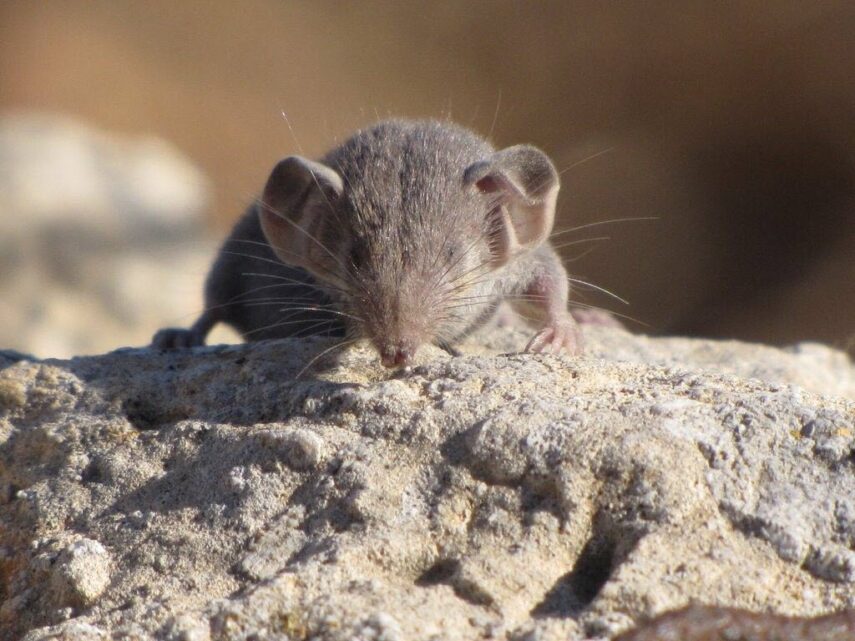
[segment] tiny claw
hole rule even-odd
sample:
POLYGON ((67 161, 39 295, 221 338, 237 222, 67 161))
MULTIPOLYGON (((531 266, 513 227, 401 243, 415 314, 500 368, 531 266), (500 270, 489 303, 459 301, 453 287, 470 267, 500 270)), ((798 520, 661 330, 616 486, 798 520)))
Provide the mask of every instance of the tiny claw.
POLYGON ((524 351, 532 353, 559 353, 564 350, 571 355, 582 354, 582 338, 579 328, 571 316, 568 314, 563 317, 552 321, 531 338, 524 351))

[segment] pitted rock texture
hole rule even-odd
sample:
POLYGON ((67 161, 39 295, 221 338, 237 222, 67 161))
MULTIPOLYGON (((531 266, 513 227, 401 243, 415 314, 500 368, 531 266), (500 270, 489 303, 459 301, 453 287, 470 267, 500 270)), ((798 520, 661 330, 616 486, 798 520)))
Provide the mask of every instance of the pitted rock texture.
POLYGON ((814 618, 786 617, 725 608, 691 606, 684 609, 663 615, 641 628, 619 636, 615 641, 851 641, 855 636, 855 609, 814 618))
POLYGON ((0 362, 0 638, 245 640, 258 639, 608 639, 662 612, 694 602, 808 617, 855 606, 855 371, 846 355, 814 344, 785 351, 740 343, 636 337, 618 329, 587 327, 588 353, 583 359, 515 353, 528 337, 518 330, 492 330, 457 358, 426 347, 417 366, 394 373, 382 368, 372 350, 361 345, 321 359, 296 379, 307 363, 332 343, 295 340, 167 352, 129 350, 66 361, 36 361, 9 354, 0 362), (80 554, 92 560, 82 571, 71 569, 80 554))

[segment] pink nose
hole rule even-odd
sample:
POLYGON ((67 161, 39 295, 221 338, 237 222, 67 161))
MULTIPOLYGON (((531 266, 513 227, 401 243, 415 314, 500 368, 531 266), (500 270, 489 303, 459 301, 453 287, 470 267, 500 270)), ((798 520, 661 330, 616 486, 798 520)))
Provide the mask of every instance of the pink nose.
POLYGON ((388 368, 394 368, 408 365, 411 361, 415 350, 407 345, 391 345, 383 348, 380 353, 382 364, 388 368))

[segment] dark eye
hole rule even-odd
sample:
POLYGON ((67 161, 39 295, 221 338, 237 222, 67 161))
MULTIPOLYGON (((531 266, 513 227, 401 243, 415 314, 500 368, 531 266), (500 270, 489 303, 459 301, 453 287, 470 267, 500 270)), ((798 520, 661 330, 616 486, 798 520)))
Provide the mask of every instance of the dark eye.
POLYGON ((351 247, 349 259, 352 266, 357 270, 362 269, 366 266, 368 253, 367 248, 364 243, 358 242, 354 242, 351 247))

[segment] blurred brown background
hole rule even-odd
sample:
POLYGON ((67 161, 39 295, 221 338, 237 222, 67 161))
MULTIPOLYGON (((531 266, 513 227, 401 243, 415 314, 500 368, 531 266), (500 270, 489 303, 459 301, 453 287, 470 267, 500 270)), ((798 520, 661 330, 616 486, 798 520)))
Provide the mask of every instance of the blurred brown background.
POLYGON ((186 1, 39 3, 6 1, 0 5, 0 110, 61 112, 113 132, 154 134, 172 142, 200 166, 214 184, 210 220, 222 235, 262 184, 275 159, 291 153, 317 155, 355 128, 389 115, 452 117, 492 137, 498 146, 530 141, 548 152, 564 172, 558 229, 614 218, 657 216, 658 220, 607 225, 560 237, 562 242, 609 235, 610 241, 574 244, 565 250, 571 271, 631 300, 630 307, 585 293, 586 298, 648 323, 641 331, 733 337, 777 343, 815 340, 851 347, 855 329, 855 5, 850 1, 814 3, 779 0, 747 0, 737 3, 687 2, 374 2, 186 1))

